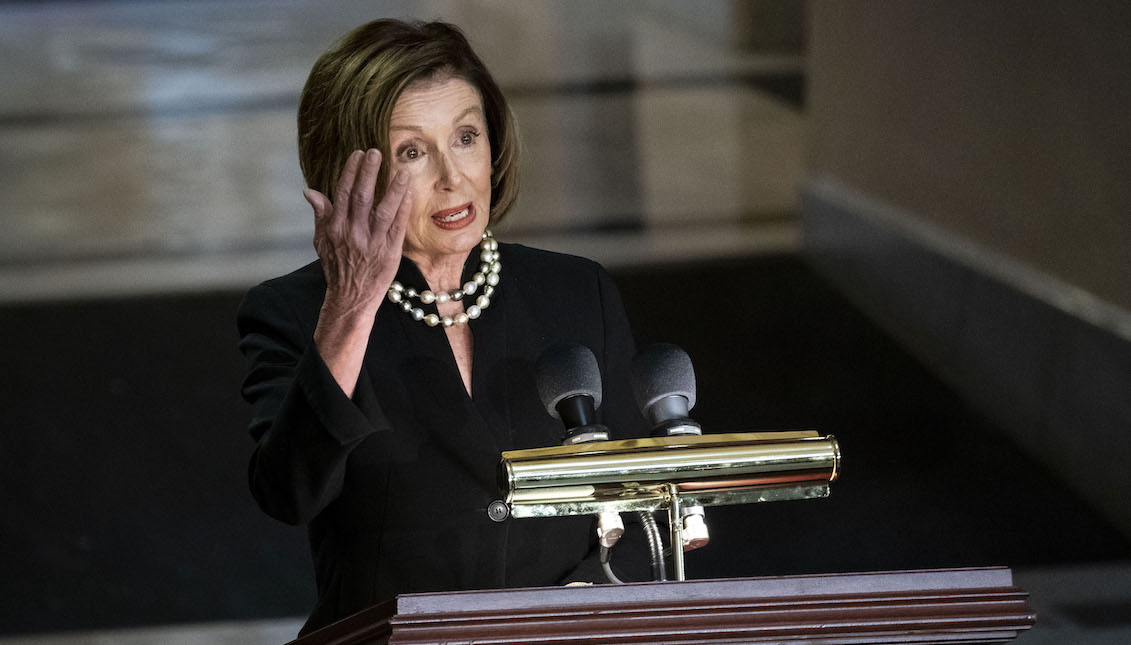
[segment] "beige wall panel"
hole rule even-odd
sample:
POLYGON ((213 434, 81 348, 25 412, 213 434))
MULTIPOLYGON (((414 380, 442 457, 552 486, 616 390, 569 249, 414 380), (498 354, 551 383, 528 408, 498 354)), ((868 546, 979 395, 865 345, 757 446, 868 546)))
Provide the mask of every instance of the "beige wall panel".
POLYGON ((810 170, 815 175, 829 175, 988 249, 1078 286, 1126 310, 1131 304, 1131 3, 1116 1, 897 2, 816 0, 808 6, 811 29, 808 107, 811 121, 810 170))

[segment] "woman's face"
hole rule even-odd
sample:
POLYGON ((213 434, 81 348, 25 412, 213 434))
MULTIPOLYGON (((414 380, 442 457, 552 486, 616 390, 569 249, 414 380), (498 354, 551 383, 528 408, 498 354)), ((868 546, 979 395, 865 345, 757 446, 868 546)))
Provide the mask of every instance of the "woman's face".
POLYGON ((445 256, 457 256, 460 263, 479 242, 488 222, 491 199, 491 151, 481 99, 475 87, 462 79, 448 78, 414 83, 405 90, 394 106, 390 121, 390 179, 401 169, 408 171, 414 198, 414 211, 407 226, 403 254, 419 262, 422 258, 434 262, 445 256))

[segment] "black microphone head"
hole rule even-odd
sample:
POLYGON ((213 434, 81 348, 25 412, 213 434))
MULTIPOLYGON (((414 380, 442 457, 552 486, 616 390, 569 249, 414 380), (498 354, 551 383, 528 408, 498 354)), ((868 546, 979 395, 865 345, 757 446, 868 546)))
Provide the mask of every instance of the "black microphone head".
POLYGON ((579 395, 592 396, 595 407, 600 407, 602 390, 600 370, 593 352, 583 345, 569 342, 559 342, 546 349, 538 358, 535 365, 536 383, 540 398, 549 414, 555 418, 561 418, 556 408, 559 402, 568 397, 579 395))
POLYGON ((689 411, 696 403, 696 389, 694 372, 691 360, 685 351, 673 344, 659 343, 645 348, 634 357, 631 366, 632 387, 638 405, 645 416, 651 416, 649 409, 655 404, 663 399, 675 395, 681 396, 687 399, 689 411))

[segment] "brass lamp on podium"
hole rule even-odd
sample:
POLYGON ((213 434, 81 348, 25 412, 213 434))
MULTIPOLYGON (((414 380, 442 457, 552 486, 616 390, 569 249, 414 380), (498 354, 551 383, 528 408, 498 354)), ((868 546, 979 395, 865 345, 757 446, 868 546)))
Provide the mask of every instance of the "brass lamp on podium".
POLYGON ((782 431, 708 435, 669 436, 615 441, 605 441, 504 452, 498 469, 499 485, 511 515, 516 518, 595 514, 605 512, 648 511, 667 510, 673 563, 677 581, 685 579, 681 509, 686 506, 712 506, 828 497, 830 483, 837 478, 840 467, 840 453, 836 438, 811 431, 782 431))

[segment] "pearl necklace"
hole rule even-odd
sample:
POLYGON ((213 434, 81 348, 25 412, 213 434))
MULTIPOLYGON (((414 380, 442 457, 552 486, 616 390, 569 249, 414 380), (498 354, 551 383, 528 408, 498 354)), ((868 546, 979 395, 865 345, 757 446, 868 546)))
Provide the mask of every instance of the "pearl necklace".
POLYGON ((415 320, 420 321, 431 327, 441 324, 446 328, 458 324, 466 324, 470 320, 478 318, 490 304, 495 288, 498 284, 501 265, 499 259, 498 244, 494 239, 490 231, 485 231, 482 236, 479 272, 475 273, 472 279, 462 286, 449 292, 443 291, 435 293, 430 290, 418 291, 412 287, 407 288, 398 281, 393 281, 386 296, 390 302, 396 303, 415 320), (418 299, 422 304, 441 303, 461 300, 474 295, 481 285, 484 291, 466 311, 455 316, 439 316, 435 314, 425 314, 421 307, 414 306, 412 299, 418 299))

